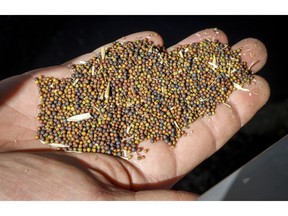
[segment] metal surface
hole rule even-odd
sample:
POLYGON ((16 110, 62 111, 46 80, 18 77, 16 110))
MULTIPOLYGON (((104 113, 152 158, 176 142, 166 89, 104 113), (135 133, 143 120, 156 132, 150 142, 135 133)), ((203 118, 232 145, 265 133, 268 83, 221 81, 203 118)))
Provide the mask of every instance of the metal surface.
POLYGON ((254 200, 260 201, 265 200, 274 201, 288 200, 288 135, 287 135, 262 153, 254 159, 243 166, 198 198, 199 201, 226 200, 245 200, 247 201, 254 200))

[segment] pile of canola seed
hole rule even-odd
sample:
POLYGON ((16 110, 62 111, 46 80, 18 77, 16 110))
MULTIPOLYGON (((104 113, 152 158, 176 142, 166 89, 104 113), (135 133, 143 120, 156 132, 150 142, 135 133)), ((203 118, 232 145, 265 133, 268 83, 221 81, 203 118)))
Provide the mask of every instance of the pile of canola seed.
POLYGON ((67 151, 80 152, 96 152, 130 159, 139 147, 139 143, 145 140, 149 140, 153 143, 162 140, 171 148, 175 147, 178 139, 185 133, 183 129, 200 117, 206 114, 213 115, 218 104, 224 103, 235 89, 242 89, 243 84, 249 84, 253 78, 251 70, 247 67, 247 63, 241 61, 240 50, 232 50, 228 45, 215 41, 206 40, 199 42, 180 46, 168 52, 146 39, 130 42, 114 42, 110 48, 102 47, 99 55, 81 64, 72 65, 73 74, 68 78, 60 79, 42 76, 34 78, 39 90, 41 101, 39 105, 40 112, 37 118, 40 123, 36 136, 41 142, 67 151))

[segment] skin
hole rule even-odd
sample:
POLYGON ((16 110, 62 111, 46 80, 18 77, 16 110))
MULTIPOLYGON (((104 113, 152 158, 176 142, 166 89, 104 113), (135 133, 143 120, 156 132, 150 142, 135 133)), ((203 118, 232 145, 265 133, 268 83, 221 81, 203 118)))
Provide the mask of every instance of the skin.
MULTIPOLYGON (((216 114, 210 117, 205 116, 191 124, 186 137, 181 137, 175 149, 171 150, 164 142, 152 143, 145 141, 139 145, 149 149, 144 160, 137 160, 135 155, 131 160, 127 160, 102 154, 90 153, 77 154, 59 152, 47 147, 34 138, 38 123, 36 119, 38 112, 37 104, 40 102, 37 87, 32 78, 41 75, 59 77, 68 77, 71 73, 69 64, 87 60, 100 51, 100 47, 92 52, 76 58, 62 65, 34 70, 0 81, 0 183, 1 187, 0 194, 0 200, 193 200, 197 199, 197 195, 182 191, 175 191, 169 190, 173 185, 200 163, 221 148, 243 125, 247 123, 260 108, 267 102, 270 92, 267 82, 261 77, 256 75, 252 83, 243 87, 251 90, 247 92, 237 90, 232 93, 226 104, 219 105, 216 110, 216 114)), ((251 38, 247 38, 234 45, 233 49, 242 48, 242 59, 252 66, 252 70, 255 74, 266 64, 267 52, 265 46, 258 40, 251 38)), ((215 39, 228 44, 228 39, 223 31, 212 29, 207 29, 196 33, 181 41, 167 50, 171 50, 181 44, 185 44, 203 40, 204 38, 215 39)), ((163 47, 163 38, 154 32, 139 32, 120 39, 120 41, 135 40, 146 37, 163 47)))

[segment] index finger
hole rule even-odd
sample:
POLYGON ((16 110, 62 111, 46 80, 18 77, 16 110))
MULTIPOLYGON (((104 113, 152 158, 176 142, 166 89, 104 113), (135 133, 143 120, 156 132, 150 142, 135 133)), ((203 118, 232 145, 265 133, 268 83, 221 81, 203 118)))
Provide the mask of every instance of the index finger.
MULTIPOLYGON (((101 47, 103 47, 107 48, 111 46, 113 42, 112 42, 97 48, 91 52, 82 55, 68 61, 58 66, 51 67, 40 69, 33 71, 27 73, 29 73, 35 77, 40 75, 49 76, 57 78, 65 78, 71 76, 72 72, 70 68, 71 64, 81 64, 98 55, 99 55, 101 47)), ((151 31, 142 31, 144 32, 139 32, 125 36, 116 40, 116 41, 120 42, 124 43, 123 42, 139 40, 146 38, 153 42, 154 44, 159 46, 163 46, 163 40, 161 36, 155 32, 151 31)))

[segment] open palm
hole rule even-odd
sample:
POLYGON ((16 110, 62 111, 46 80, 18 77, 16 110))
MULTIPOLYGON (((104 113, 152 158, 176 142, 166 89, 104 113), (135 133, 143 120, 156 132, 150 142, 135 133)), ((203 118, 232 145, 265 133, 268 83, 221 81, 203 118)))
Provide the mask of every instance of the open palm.
MULTIPOLYGON (((59 77, 68 77, 72 72, 69 68, 70 64, 87 60, 100 51, 98 49, 93 52, 83 55, 60 66, 51 67, 32 71, 0 81, 0 150, 1 154, 0 161, 1 184, 0 199, 33 200, 152 200, 191 200, 197 198, 193 194, 168 190, 180 179, 200 163, 224 145, 230 137, 254 115, 266 102, 269 97, 269 86, 263 78, 257 76, 249 86, 244 87, 251 90, 247 92, 236 90, 230 97, 227 103, 218 106, 215 115, 210 117, 206 116, 194 122, 187 130, 187 136, 181 137, 175 149, 171 150, 164 142, 151 143, 146 140, 139 145, 149 150, 145 155, 145 160, 137 160, 137 156, 129 160, 97 153, 67 153, 56 151, 34 139, 38 123, 36 119, 38 113, 39 95, 33 77, 41 75, 59 77)), ((264 65, 267 58, 267 53, 264 45, 256 39, 245 39, 234 45, 232 49, 242 48, 241 58, 252 66, 252 71, 257 73, 264 65)), ((208 38, 212 40, 218 40, 223 43, 228 43, 226 35, 220 30, 207 29, 192 35, 170 48, 180 45, 198 41, 208 38)), ((119 40, 135 40, 147 37, 156 44, 163 46, 162 38, 154 32, 140 32, 126 37, 119 40)))

